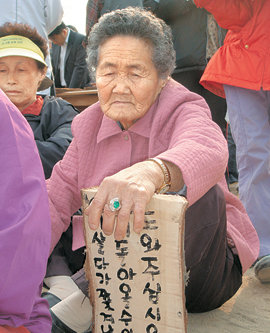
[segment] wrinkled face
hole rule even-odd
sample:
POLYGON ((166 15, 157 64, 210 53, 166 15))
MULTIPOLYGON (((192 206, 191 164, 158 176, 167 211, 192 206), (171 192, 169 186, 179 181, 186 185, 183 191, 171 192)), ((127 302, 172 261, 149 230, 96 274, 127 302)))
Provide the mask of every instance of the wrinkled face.
POLYGON ((31 104, 35 101, 38 87, 45 75, 45 70, 43 71, 39 69, 35 60, 31 58, 19 56, 9 56, 0 58, 0 87, 6 94, 9 98, 18 108, 21 111, 31 104))
POLYGON ((116 121, 120 121, 125 129, 129 128, 135 121, 143 117, 155 100, 165 84, 166 80, 159 78, 158 73, 152 61, 152 47, 143 40, 130 36, 116 36, 111 38, 101 45, 99 51, 99 59, 96 72, 96 81, 101 109, 106 116, 116 121))

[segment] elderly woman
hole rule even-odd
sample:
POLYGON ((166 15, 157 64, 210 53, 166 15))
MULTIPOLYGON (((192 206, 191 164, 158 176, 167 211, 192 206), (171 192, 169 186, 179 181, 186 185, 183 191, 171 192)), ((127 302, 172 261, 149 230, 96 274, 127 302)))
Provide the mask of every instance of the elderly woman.
MULTIPOLYGON (((242 275, 257 257, 259 245, 257 235, 240 201, 228 191, 224 177, 228 156, 226 142, 219 128, 211 119, 209 108, 204 100, 170 78, 174 65, 175 58, 170 29, 165 23, 148 12, 133 8, 129 8, 105 14, 90 32, 88 48, 89 66, 95 73, 99 102, 91 106, 74 119, 72 126, 74 138, 62 161, 56 164, 48 184, 52 224, 52 250, 69 225, 70 217, 81 205, 80 189, 93 186, 99 186, 96 196, 87 210, 90 226, 94 231, 98 226, 103 213, 103 231, 107 235, 113 234, 118 241, 125 236, 130 213, 134 212, 134 231, 139 233, 143 229, 145 208, 154 193, 186 191, 189 207, 186 214, 185 245, 186 266, 189 273, 189 280, 186 290, 186 305, 189 312, 199 312, 211 310, 220 306, 236 292, 241 284, 242 275)), ((83 316, 82 299, 76 302, 70 295, 52 308, 55 332, 83 332, 88 326, 78 327, 83 316)), ((80 245, 78 237, 74 233, 74 241, 80 245)))
POLYGON ((7 23, 0 27, 0 87, 25 117, 33 130, 35 139, 43 166, 45 177, 49 178, 54 164, 62 158, 72 139, 71 128, 71 122, 77 113, 73 106, 60 98, 50 97, 43 98, 37 94, 37 91, 47 88, 52 83, 49 79, 45 77, 47 66, 44 60, 48 52, 46 40, 39 35, 36 30, 27 25, 7 23))

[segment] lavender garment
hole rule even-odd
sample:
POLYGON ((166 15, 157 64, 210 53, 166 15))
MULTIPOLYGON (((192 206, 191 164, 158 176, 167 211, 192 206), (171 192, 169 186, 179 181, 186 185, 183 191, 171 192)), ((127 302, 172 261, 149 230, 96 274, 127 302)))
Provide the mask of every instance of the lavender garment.
POLYGON ((50 220, 47 195, 42 167, 31 129, 24 118, 18 110, 0 90, 0 214, 0 325, 8 325, 14 327, 24 325, 33 333, 46 333, 51 331, 51 321, 47 302, 39 297, 49 252, 50 238, 50 220))

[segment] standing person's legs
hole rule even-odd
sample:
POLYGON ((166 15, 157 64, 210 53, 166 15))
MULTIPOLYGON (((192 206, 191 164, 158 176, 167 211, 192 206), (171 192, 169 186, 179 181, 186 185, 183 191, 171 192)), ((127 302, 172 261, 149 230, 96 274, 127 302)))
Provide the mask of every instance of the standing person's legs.
POLYGON ((191 91, 200 95, 201 95, 203 87, 199 83, 201 77, 203 73, 203 71, 199 70, 187 70, 189 71, 185 71, 174 73, 172 74, 172 78, 184 86, 191 91))
POLYGON ((260 251, 260 256, 270 255, 270 157, 270 91, 257 91, 229 86, 224 86, 227 102, 230 122, 232 133, 236 146, 236 155, 239 174, 239 191, 240 197, 255 228, 259 236, 261 246, 260 251))
POLYGON ((213 121, 218 124, 222 131, 224 136, 226 137, 226 131, 227 123, 225 119, 225 118, 227 111, 227 104, 225 99, 214 94, 208 90, 204 88, 203 89, 201 94, 203 98, 204 97, 210 108, 213 121))
POLYGON ((236 161, 236 147, 231 132, 231 128, 229 123, 228 125, 228 133, 227 137, 229 154, 228 169, 229 176, 228 174, 229 180, 228 178, 229 184, 231 184, 237 182, 238 184, 238 171, 236 161))

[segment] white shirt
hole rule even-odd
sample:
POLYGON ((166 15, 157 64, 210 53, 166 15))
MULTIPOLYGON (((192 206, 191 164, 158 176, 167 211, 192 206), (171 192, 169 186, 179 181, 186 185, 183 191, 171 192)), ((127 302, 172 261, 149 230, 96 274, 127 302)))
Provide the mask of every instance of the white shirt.
POLYGON ((67 48, 68 41, 70 33, 70 29, 68 29, 68 33, 65 41, 63 45, 61 45, 60 56, 60 61, 59 65, 60 73, 60 80, 62 88, 67 86, 64 76, 65 72, 65 59, 67 48))

